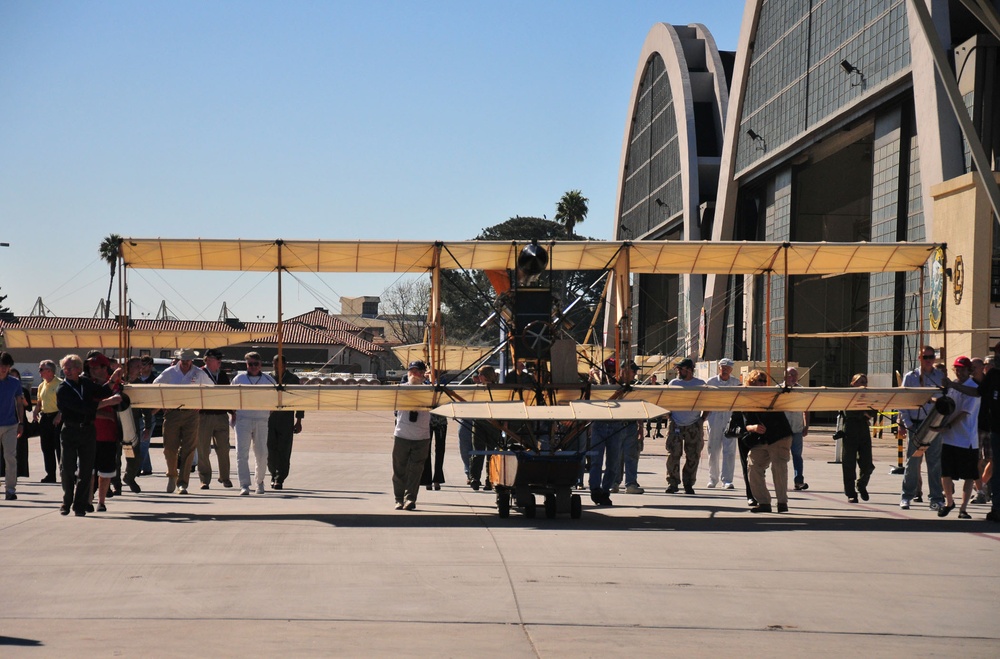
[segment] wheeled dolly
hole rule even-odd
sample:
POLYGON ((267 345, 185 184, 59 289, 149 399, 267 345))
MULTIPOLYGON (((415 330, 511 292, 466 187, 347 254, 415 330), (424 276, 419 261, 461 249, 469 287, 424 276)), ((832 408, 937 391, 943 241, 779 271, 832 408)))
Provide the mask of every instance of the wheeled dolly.
POLYGON ((574 519, 580 518, 582 511, 581 495, 573 493, 573 487, 578 478, 582 456, 575 453, 537 454, 522 451, 493 454, 489 456, 489 473, 495 489, 497 510, 501 518, 508 518, 512 508, 518 509, 525 517, 535 518, 538 511, 537 495, 541 497, 545 517, 551 519, 560 514, 567 514, 574 519))

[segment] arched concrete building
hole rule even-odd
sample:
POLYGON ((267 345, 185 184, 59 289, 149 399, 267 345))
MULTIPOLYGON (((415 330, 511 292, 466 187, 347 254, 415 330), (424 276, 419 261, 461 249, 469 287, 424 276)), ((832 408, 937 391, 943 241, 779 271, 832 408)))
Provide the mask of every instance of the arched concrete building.
MULTIPOLYGON (((720 53, 709 31, 702 25, 675 26, 659 23, 650 30, 640 53, 624 134, 616 211, 616 240, 666 239, 671 240, 697 240, 711 236, 733 57, 732 53, 720 53)), ((700 353, 698 328, 704 288, 703 276, 642 275, 634 286, 633 349, 640 353, 689 356, 700 353)))
MULTIPOLYGON (((713 240, 882 241, 949 241, 949 257, 965 255, 966 281, 972 299, 946 296, 946 317, 980 327, 1000 326, 994 305, 1000 304, 1000 248, 995 223, 989 219, 989 200, 971 215, 953 202, 956 194, 975 193, 971 152, 949 100, 956 97, 935 73, 935 65, 949 68, 951 87, 957 87, 987 156, 977 169, 996 172, 1000 145, 996 1, 930 0, 918 7, 912 0, 830 0, 810 2, 747 0, 736 57, 721 162, 716 218, 710 236, 713 240)), ((813 384, 843 386, 853 372, 866 371, 873 386, 891 386, 894 372, 911 369, 918 338, 901 336, 780 339, 785 333, 914 331, 920 327, 931 299, 929 286, 920 300, 920 273, 856 275, 824 278, 774 277, 771 284, 771 357, 809 365, 813 384)), ((708 311, 706 357, 764 358, 764 278, 710 276, 706 283, 705 307, 708 311)), ((934 340, 954 356, 964 347, 976 354, 984 353, 989 332, 934 340)))

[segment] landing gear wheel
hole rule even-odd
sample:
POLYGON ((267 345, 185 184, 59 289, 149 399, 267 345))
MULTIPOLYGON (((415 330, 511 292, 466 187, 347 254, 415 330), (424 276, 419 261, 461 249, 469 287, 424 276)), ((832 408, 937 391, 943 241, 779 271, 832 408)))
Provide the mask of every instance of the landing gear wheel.
POLYGON ((582 514, 582 504, 580 495, 576 494, 572 494, 570 501, 570 515, 572 519, 579 519, 582 514))
POLYGON ((536 502, 533 496, 524 502, 523 509, 523 513, 525 517, 530 518, 535 518, 536 514, 536 502))
POLYGON ((557 513, 557 503, 555 495, 547 494, 544 499, 544 509, 546 518, 551 519, 555 518, 557 513))

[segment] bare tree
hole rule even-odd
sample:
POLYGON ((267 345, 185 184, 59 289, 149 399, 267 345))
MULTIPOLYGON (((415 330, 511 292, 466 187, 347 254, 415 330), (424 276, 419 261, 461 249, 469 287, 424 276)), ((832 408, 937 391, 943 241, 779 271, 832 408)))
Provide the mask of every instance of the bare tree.
POLYGON ((393 340, 397 340, 404 344, 421 343, 424 339, 424 332, 430 301, 430 283, 425 279, 410 279, 398 281, 387 289, 381 296, 381 318, 387 322, 393 340))

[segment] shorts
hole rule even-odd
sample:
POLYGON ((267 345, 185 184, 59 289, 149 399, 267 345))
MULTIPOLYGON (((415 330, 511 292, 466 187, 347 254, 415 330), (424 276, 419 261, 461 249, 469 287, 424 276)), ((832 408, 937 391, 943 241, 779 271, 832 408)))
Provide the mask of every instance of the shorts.
POLYGON ((978 448, 963 448, 945 444, 942 447, 941 463, 942 467, 942 477, 947 477, 955 480, 976 479, 981 478, 978 467, 979 459, 979 453, 978 448))
POLYGON ((100 477, 111 478, 115 476, 117 472, 117 452, 118 444, 114 441, 96 441, 95 463, 95 469, 100 477))

